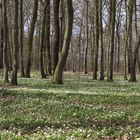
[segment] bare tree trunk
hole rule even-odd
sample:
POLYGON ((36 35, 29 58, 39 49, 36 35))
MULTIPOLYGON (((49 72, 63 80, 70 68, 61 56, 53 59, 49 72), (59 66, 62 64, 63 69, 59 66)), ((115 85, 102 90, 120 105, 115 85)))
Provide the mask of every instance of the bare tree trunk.
POLYGON ((3 34, 4 36, 3 32, 3 28, 2 23, 1 21, 0 32, 0 69, 4 68, 3 67, 3 34))
POLYGON ((120 39, 120 27, 121 19, 120 20, 121 16, 122 9, 121 11, 122 7, 122 2, 124 1, 121 1, 118 12, 118 17, 117 15, 118 20, 117 18, 116 31, 117 45, 117 69, 116 69, 119 74, 120 70, 120 48, 121 44, 120 39))
POLYGON ((46 22, 46 46, 47 60, 47 67, 46 74, 48 75, 52 75, 51 61, 51 57, 50 42, 50 0, 45 1, 47 2, 47 7, 46 11, 47 9, 46 14, 47 19, 46 22))
POLYGON ((60 0, 53 0, 54 9, 53 7, 54 13, 54 42, 53 46, 54 44, 53 49, 53 74, 55 71, 55 69, 57 65, 59 56, 59 38, 60 40, 59 33, 60 32, 59 29, 60 31, 59 26, 59 8, 60 0))
POLYGON ((1 15, 0 22, 0 69, 4 68, 3 67, 3 18, 2 13, 3 15, 2 11, 3 12, 2 8, 2 4, 0 0, 0 17, 1 15))
MULTIPOLYGON (((138 27, 137 24, 138 26, 137 13, 137 0, 135 0, 135 24, 136 36, 138 36, 138 27)), ((136 57, 137 61, 138 70, 140 73, 140 64, 139 55, 137 55, 137 59, 136 57)))
POLYGON ((104 80, 104 54, 103 39, 103 30, 102 15, 102 0, 100 0, 99 3, 99 26, 100 24, 99 31, 100 35, 99 36, 100 42, 99 46, 100 45, 101 52, 100 56, 101 54, 100 59, 100 76, 99 80, 102 80, 100 81, 104 80))
POLYGON ((63 84, 63 78, 62 80, 63 75, 63 71, 66 63, 67 58, 70 45, 71 35, 72 35, 73 19, 73 11, 72 0, 65 0, 66 8, 66 20, 65 31, 63 45, 60 57, 59 56, 59 60, 56 68, 55 71, 52 81, 53 83, 58 84, 63 84))
POLYGON ((125 63, 124 61, 124 80, 127 80, 127 46, 125 46, 125 50, 124 59, 125 63))
POLYGON ((42 24, 42 32, 41 39, 40 52, 40 68, 41 76, 42 78, 46 78, 46 75, 44 71, 44 44, 45 32, 46 18, 47 7, 47 3, 45 1, 45 4, 43 12, 43 17, 42 21, 43 19, 42 24))
POLYGON ((79 73, 81 70, 81 30, 82 30, 80 26, 80 32, 78 38, 78 50, 79 58, 78 62, 79 60, 78 65, 79 63, 78 67, 79 73))
POLYGON ((64 35, 65 23, 65 19, 64 21, 65 17, 65 13, 64 0, 60 0, 60 18, 59 16, 60 22, 60 33, 59 31, 60 35, 59 48, 59 52, 61 52, 62 48, 63 41, 64 35))
POLYGON ((110 32, 110 47, 109 45, 110 51, 109 66, 109 70, 107 80, 111 82, 112 80, 113 82, 113 68, 114 54, 114 38, 115 28, 115 24, 116 10, 116 0, 110 0, 110 30, 109 28, 110 32))
POLYGON ((3 20, 4 34, 4 81, 5 85, 7 83, 9 83, 8 74, 9 69, 8 62, 8 49, 7 51, 8 47, 8 31, 7 16, 7 8, 6 10, 7 4, 7 0, 3 0, 3 18, 4 22, 3 20))
MULTIPOLYGON (((8 33, 8 50, 7 48, 8 52, 8 59, 9 71, 12 71, 13 58, 12 57, 14 56, 12 56, 14 49, 14 30, 12 26, 13 25, 8 24, 8 30, 9 28, 8 33)), ((10 20, 12 20, 11 15, 10 16, 10 20)))
POLYGON ((117 71, 119 74, 120 70, 120 36, 118 32, 117 36, 117 40, 118 44, 117 42, 118 49, 117 54, 117 71))
POLYGON ((28 40, 28 50, 27 54, 28 52, 27 56, 27 60, 26 71, 25 76, 26 78, 30 78, 31 64, 32 51, 33 41, 33 37, 35 28, 35 24, 37 19, 38 3, 38 0, 34 0, 34 4, 33 15, 30 28, 28 40))
POLYGON ((125 11, 126 17, 126 30, 125 43, 125 48, 124 61, 124 80, 127 80, 127 74, 128 70, 127 72, 128 65, 127 67, 127 62, 128 58, 127 60, 128 54, 127 56, 128 50, 127 52, 128 42, 128 32, 127 25, 128 27, 127 20, 127 12, 128 14, 127 5, 127 0, 125 0, 125 7, 126 13, 125 11))
POLYGON ((23 44, 24 30, 24 25, 23 21, 24 23, 23 10, 23 0, 20 0, 20 73, 21 77, 25 77, 24 67, 24 63, 23 56, 24 58, 23 53, 23 44))
POLYGON ((86 24, 85 31, 85 45, 84 43, 85 48, 84 59, 84 73, 87 74, 88 73, 87 66, 87 62, 88 48, 88 1, 85 1, 85 9, 86 7, 85 14, 85 18, 86 16, 85 20, 86 24))
POLYGON ((134 51, 133 58, 131 62, 132 62, 131 65, 131 73, 130 80, 128 81, 132 82, 136 82, 137 81, 136 78, 136 62, 138 54, 138 52, 140 44, 140 36, 139 34, 136 46, 134 51))
POLYGON ((132 26, 133 20, 132 22, 134 11, 134 2, 131 0, 129 0, 128 3, 128 30, 127 28, 128 36, 128 72, 131 73, 131 66, 132 62, 131 62, 133 58, 131 57, 133 57, 132 54, 132 26))
POLYGON ((100 32, 99 34, 100 29, 99 22, 99 0, 96 0, 95 3, 95 13, 96 19, 95 17, 96 22, 95 20, 96 27, 95 38, 95 43, 94 54, 93 63, 94 61, 93 66, 93 79, 96 80, 97 80, 98 65, 98 56, 99 42, 99 38, 100 32))
POLYGON ((138 70, 140 73, 140 62, 139 55, 137 55, 137 60, 138 70))
POLYGON ((18 39, 18 33, 19 35, 18 30, 18 15, 19 17, 18 10, 18 2, 19 4, 18 0, 14 0, 14 5, 15 3, 14 10, 15 10, 14 13, 14 50, 13 57, 14 55, 13 60, 12 74, 11 81, 11 85, 18 85, 17 79, 18 69, 18 62, 19 54, 18 56, 19 52, 19 48, 18 39))

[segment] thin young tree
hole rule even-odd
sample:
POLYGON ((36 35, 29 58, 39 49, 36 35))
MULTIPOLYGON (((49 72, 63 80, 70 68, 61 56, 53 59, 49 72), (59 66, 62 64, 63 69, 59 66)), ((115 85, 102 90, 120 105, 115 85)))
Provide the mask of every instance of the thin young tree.
POLYGON ((46 12, 46 57, 47 55, 46 59, 47 58, 46 74, 48 75, 52 75, 51 59, 51 55, 50 42, 50 0, 46 0, 47 5, 46 12))
POLYGON ((95 20, 95 24, 96 28, 95 31, 96 29, 95 34, 95 45, 94 49, 93 62, 93 79, 96 80, 97 80, 97 76, 98 66, 98 56, 99 42, 99 33, 100 29, 99 22, 99 0, 96 0, 95 3, 95 18, 96 16, 95 20))
POLYGON ((103 39, 103 29, 102 14, 102 2, 103 4, 102 0, 99 0, 99 34, 100 32, 99 37, 99 46, 101 51, 100 54, 100 75, 99 80, 102 80, 100 81, 104 80, 104 54, 103 39))
POLYGON ((24 38, 24 22, 23 7, 23 0, 20 0, 20 73, 21 77, 25 77, 24 64, 23 48, 24 45, 23 44, 24 40, 23 42, 24 38))
POLYGON ((87 66, 88 68, 87 64, 87 60, 88 50, 88 43, 89 45, 88 40, 89 36, 89 32, 88 29, 89 31, 88 24, 88 20, 89 16, 88 18, 89 13, 88 15, 89 7, 89 5, 88 0, 86 0, 85 3, 85 36, 84 49, 85 47, 84 56, 84 73, 87 74, 88 73, 87 66))
POLYGON ((1 15, 0 22, 0 69, 4 68, 3 67, 3 46, 4 48, 3 43, 3 17, 2 19, 3 15, 2 17, 3 12, 2 14, 3 10, 2 9, 2 4, 0 0, 0 17, 1 15))
POLYGON ((132 53, 132 36, 133 38, 132 29, 133 18, 134 10, 134 1, 133 0, 129 0, 128 3, 128 21, 127 34, 128 44, 127 48, 128 56, 128 73, 131 73, 131 68, 132 64, 131 66, 132 62, 131 63, 132 60, 132 56, 133 58, 132 53))

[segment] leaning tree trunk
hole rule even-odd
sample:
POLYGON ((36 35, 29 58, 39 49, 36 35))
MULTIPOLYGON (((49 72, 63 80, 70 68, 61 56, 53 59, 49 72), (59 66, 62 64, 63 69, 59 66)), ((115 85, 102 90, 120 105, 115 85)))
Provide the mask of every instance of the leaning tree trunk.
POLYGON ((26 71, 25 76, 26 78, 30 78, 31 64, 32 50, 33 42, 33 38, 35 27, 35 25, 37 18, 38 2, 38 0, 34 0, 34 4, 33 15, 32 19, 29 33, 28 41, 27 45, 28 44, 27 60, 26 71))
POLYGON ((8 74, 9 69, 8 60, 8 30, 7 15, 7 8, 6 10, 7 4, 7 0, 3 0, 3 20, 4 34, 4 81, 5 85, 7 83, 9 83, 8 74))
POLYGON ((52 82, 56 84, 63 84, 63 78, 62 80, 63 75, 63 71, 66 63, 67 58, 70 45, 71 35, 72 35, 73 19, 73 11, 72 0, 65 0, 66 8, 66 22, 65 31, 63 44, 61 53, 59 59, 55 72, 53 77, 52 82))
POLYGON ((18 60, 19 56, 18 55, 19 51, 18 40, 18 0, 13 0, 15 1, 14 4, 15 4, 14 11, 15 9, 14 14, 14 45, 13 60, 12 74, 11 81, 11 85, 18 85, 17 79, 18 67, 18 60))

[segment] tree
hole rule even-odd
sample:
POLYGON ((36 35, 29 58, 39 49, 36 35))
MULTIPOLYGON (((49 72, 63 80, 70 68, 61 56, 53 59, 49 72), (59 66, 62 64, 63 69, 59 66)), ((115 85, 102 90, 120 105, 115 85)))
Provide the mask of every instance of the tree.
POLYGON ((0 69, 4 68, 3 67, 3 21, 1 20, 3 20, 2 16, 3 18, 2 13, 3 15, 2 10, 3 12, 2 8, 2 4, 0 1, 0 17, 1 15, 0 22, 0 69))
POLYGON ((54 37, 53 52, 53 73, 54 73, 58 62, 59 56, 59 44, 60 36, 59 38, 60 33, 59 24, 59 10, 60 0, 53 0, 53 10, 54 14, 53 12, 54 16, 54 37))
POLYGON ((47 66, 46 73, 47 75, 51 75, 52 74, 51 61, 51 57, 50 42, 50 0, 47 0, 46 3, 47 6, 46 11, 46 18, 47 16, 46 21, 46 47, 47 61, 47 66))
POLYGON ((47 2, 46 1, 42 4, 44 4, 43 14, 42 25, 42 31, 41 38, 40 53, 40 66, 41 76, 42 78, 46 78, 46 75, 44 71, 44 46, 45 48, 44 44, 45 46, 44 42, 45 36, 45 32, 46 18, 47 6, 47 2))
POLYGON ((23 0, 20 0, 20 69, 21 73, 20 71, 21 77, 25 77, 24 65, 23 54, 23 44, 24 30, 24 21, 23 8, 23 0))
POLYGON ((3 0, 2 3, 3 1, 2 5, 3 3, 3 21, 4 35, 4 82, 5 84, 9 83, 8 73, 9 69, 8 60, 8 30, 7 15, 7 7, 6 9, 7 5, 7 0, 3 0))
POLYGON ((136 63, 139 49, 140 45, 140 35, 138 35, 137 42, 134 50, 133 57, 131 61, 131 66, 130 79, 129 81, 132 82, 136 82, 137 81, 136 78, 136 63))
POLYGON ((116 52, 115 50, 116 59, 114 60, 116 60, 116 64, 115 67, 117 72, 119 73, 120 71, 120 56, 121 42, 120 43, 121 39, 120 30, 121 32, 120 28, 121 30, 120 26, 121 28, 121 23, 122 17, 121 19, 122 15, 121 17, 122 9, 122 5, 123 1, 120 1, 118 8, 118 9, 116 17, 116 34, 115 38, 116 36, 115 44, 116 48, 115 46, 116 50, 115 48, 116 52))
POLYGON ((28 44, 27 42, 28 48, 27 60, 26 71, 25 76, 26 78, 30 78, 31 64, 32 51, 33 41, 33 37, 35 28, 35 24, 37 19, 38 3, 38 0, 34 0, 34 3, 33 14, 31 23, 30 28, 28 39, 28 44))
MULTIPOLYGON (((134 52, 132 54, 131 67, 130 76, 130 80, 128 81, 132 82, 136 82, 137 81, 136 78, 136 63, 138 60, 138 55, 140 43, 140 34, 138 34, 137 23, 137 13, 136 4, 136 0, 135 1, 135 3, 129 3, 132 8, 136 7, 135 8, 135 23, 136 37, 136 44, 134 48, 134 52)), ((131 12, 132 16, 133 14, 133 9, 131 9, 132 14, 131 12)))
POLYGON ((99 37, 99 42, 100 40, 99 44, 101 52, 100 53, 100 75, 99 80, 102 80, 100 81, 104 80, 104 54, 103 39, 103 30, 102 15, 102 0, 99 0, 99 34, 100 32, 99 37))
POLYGON ((89 8, 88 4, 88 0, 86 0, 85 3, 85 25, 86 23, 85 28, 85 43, 84 41, 85 45, 84 43, 85 48, 84 57, 84 73, 87 74, 88 73, 87 68, 87 62, 88 48, 88 43, 89 45, 88 40, 89 36, 88 38, 89 34, 88 29, 89 31, 88 24, 88 17, 89 19, 88 14, 88 8, 89 8))
POLYGON ((131 70, 131 66, 132 62, 131 63, 132 59, 132 25, 133 21, 134 7, 134 1, 130 0, 128 2, 128 27, 127 31, 128 45, 127 50, 128 48, 127 52, 128 50, 128 71, 130 74, 131 70))
POLYGON ((95 43, 94 54, 93 57, 94 55, 93 62, 93 79, 96 80, 97 80, 97 76, 98 66, 98 56, 99 42, 99 33, 100 29, 99 22, 99 0, 96 0, 95 3, 95 18, 96 16, 95 20, 95 24, 96 28, 95 31, 96 29, 95 34, 95 43))
POLYGON ((107 80, 109 81, 113 81, 113 68, 114 54, 114 38, 115 28, 115 24, 116 10, 116 0, 110 0, 110 20, 109 25, 110 23, 109 28, 110 37, 109 52, 109 64, 108 69, 109 67, 108 71, 108 75, 107 80))
POLYGON ((19 56, 18 57, 19 51, 18 36, 19 35, 18 28, 18 4, 19 6, 18 0, 14 0, 14 45, 13 60, 12 74, 11 81, 11 85, 18 85, 17 79, 18 67, 18 59, 17 59, 19 56))
POLYGON ((65 66, 68 54, 70 43, 72 33, 73 21, 73 11, 72 0, 65 0, 66 10, 66 16, 65 14, 66 19, 65 32, 64 36, 62 49, 59 59, 57 66, 55 70, 54 75, 52 81, 53 83, 58 84, 63 84, 63 78, 62 80, 63 75, 63 71, 65 66))
POLYGON ((125 19, 126 24, 125 31, 126 29, 125 33, 126 31, 125 40, 125 48, 124 61, 124 80, 127 80, 127 54, 128 50, 127 52, 128 42, 128 35, 129 37, 128 33, 128 29, 127 24, 128 26, 127 21, 127 12, 128 14, 127 5, 127 0, 125 0, 125 7, 126 21, 125 19))

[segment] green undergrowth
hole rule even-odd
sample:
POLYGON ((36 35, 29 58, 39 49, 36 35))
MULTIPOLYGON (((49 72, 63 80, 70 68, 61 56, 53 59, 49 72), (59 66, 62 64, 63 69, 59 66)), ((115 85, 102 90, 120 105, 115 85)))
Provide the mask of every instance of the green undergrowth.
POLYGON ((19 87, 0 87, 0 140, 67 140, 74 140, 115 139, 134 139, 138 140, 140 137, 140 82, 132 83, 125 81, 116 79, 113 83, 105 82, 93 81, 91 77, 82 76, 78 77, 68 75, 65 79, 65 85, 52 85, 48 78, 44 80, 38 78, 24 79, 19 79, 19 87))

